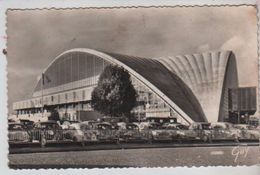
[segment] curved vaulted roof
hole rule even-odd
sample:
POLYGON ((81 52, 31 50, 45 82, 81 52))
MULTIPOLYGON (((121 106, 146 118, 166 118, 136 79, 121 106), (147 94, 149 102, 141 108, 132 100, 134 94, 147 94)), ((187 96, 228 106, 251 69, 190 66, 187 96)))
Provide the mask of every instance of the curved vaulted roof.
POLYGON ((226 94, 227 88, 234 87, 238 86, 238 81, 236 67, 236 63, 233 55, 231 51, 223 51, 221 52, 213 52, 198 54, 179 56, 174 56, 159 58, 157 59, 174 74, 181 78, 184 83, 190 88, 202 106, 203 110, 209 121, 214 121, 223 120, 223 115, 225 115, 223 111, 227 106, 227 102, 222 101, 227 99, 227 92, 226 94))
MULTIPOLYGON (((73 56, 74 53, 87 54, 87 57, 81 57, 84 59, 88 59, 91 57, 95 59, 104 60, 106 63, 113 64, 124 67, 129 73, 140 81, 155 93, 181 116, 185 120, 189 123, 196 121, 207 121, 207 120, 199 102, 190 89, 184 82, 181 78, 179 78, 177 73, 168 70, 165 65, 158 61, 153 59, 149 59, 124 55, 100 52, 95 50, 88 49, 82 48, 74 49, 67 51, 56 57, 52 63, 45 69, 44 73, 48 76, 48 73, 57 71, 56 69, 52 68, 60 59, 64 59, 64 56, 70 54, 72 58, 73 56)), ((74 79, 71 72, 70 78, 65 80, 54 82, 58 85, 64 82, 68 83, 69 82, 78 81, 82 78, 87 78, 83 76, 79 77, 80 73, 74 79)), ((39 90, 41 84, 39 79, 38 85, 36 87, 35 91, 39 90)), ((101 72, 99 69, 94 76, 101 72)), ((74 55, 79 60, 80 60, 79 56, 74 55)), ((72 68, 68 68, 72 73, 72 68)), ((80 72, 82 68, 78 67, 80 72)))

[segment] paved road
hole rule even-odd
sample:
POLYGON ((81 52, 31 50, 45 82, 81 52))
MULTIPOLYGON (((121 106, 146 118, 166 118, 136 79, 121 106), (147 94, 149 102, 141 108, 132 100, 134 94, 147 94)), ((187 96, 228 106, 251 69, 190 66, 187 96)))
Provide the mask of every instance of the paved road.
POLYGON ((138 142, 140 143, 122 143, 118 144, 114 143, 93 143, 85 144, 85 146, 80 145, 82 144, 69 143, 65 144, 57 143, 50 144, 43 148, 41 148, 39 144, 34 144, 16 145, 14 148, 14 145, 9 147, 9 153, 11 154, 26 153, 32 153, 53 152, 58 152, 79 151, 90 151, 105 150, 126 149, 133 149, 160 148, 167 148, 188 147, 210 147, 231 146, 245 145, 250 146, 259 146, 259 142, 246 142, 240 143, 230 142, 226 142, 204 143, 198 142, 180 143, 165 142, 149 143, 144 143, 138 142))
POLYGON ((260 160, 260 148, 257 146, 232 146, 227 147, 197 147, 175 148, 160 148, 138 149, 103 150, 93 151, 82 151, 60 152, 38 153, 14 154, 9 154, 9 165, 13 168, 59 168, 76 167, 74 168, 85 167, 93 168, 96 167, 147 167, 180 166, 214 166, 218 165, 222 166, 229 165, 235 166, 236 165, 252 165, 259 164, 260 160))

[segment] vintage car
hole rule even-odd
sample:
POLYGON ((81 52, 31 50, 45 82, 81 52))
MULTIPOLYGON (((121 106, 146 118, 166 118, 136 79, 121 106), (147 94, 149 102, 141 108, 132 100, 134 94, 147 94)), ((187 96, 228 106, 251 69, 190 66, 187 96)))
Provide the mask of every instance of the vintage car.
POLYGON ((129 141, 144 141, 149 139, 149 138, 148 134, 150 133, 146 130, 142 130, 142 132, 139 128, 138 124, 132 123, 128 123, 123 127, 119 128, 119 137, 120 141, 128 142, 129 141))
POLYGON ((68 129, 71 124, 79 123, 79 121, 73 121, 67 120, 63 120, 62 122, 61 120, 61 125, 59 125, 63 128, 61 129, 68 129))
POLYGON ((20 119, 20 123, 24 125, 28 130, 33 128, 34 122, 33 121, 24 119, 20 119))
MULTIPOLYGON (((117 122, 116 124, 119 130, 123 130, 127 128, 126 127, 127 123, 125 122, 117 122)), ((138 125, 137 123, 138 127, 140 126, 138 125)))
POLYGON ((91 127, 92 126, 87 123, 83 123, 85 122, 81 123, 74 123, 68 126, 68 128, 64 129, 63 128, 63 133, 64 139, 69 140, 76 142, 82 142, 84 144, 83 142, 92 141, 97 141, 97 130, 92 129, 91 127))
POLYGON ((93 126, 93 129, 97 131, 97 140, 100 141, 118 141, 119 138, 118 127, 115 126, 108 122, 103 122, 99 123, 95 123, 93 126))
POLYGON ((27 129, 23 124, 19 123, 9 123, 8 126, 8 133, 9 143, 16 142, 29 142, 30 140, 30 135, 27 129))
POLYGON ((245 124, 238 124, 234 125, 234 128, 236 128, 240 130, 241 132, 241 136, 240 140, 245 140, 243 139, 250 140, 256 140, 260 138, 260 133, 258 129, 257 129, 253 126, 245 124))
POLYGON ((186 129, 187 129, 187 126, 183 125, 179 123, 164 123, 160 128, 152 130, 151 132, 152 138, 153 141, 157 140, 158 141, 176 140, 180 141, 180 140, 182 137, 182 131, 179 130, 186 129))
POLYGON ((35 140, 40 142, 41 144, 41 146, 45 146, 48 140, 49 141, 55 141, 62 140, 62 129, 59 124, 55 121, 50 120, 48 121, 38 122, 34 124, 33 129, 30 130, 30 134, 32 138, 31 138, 33 142, 35 140))
POLYGON ((188 127, 184 127, 181 129, 180 129, 178 133, 181 138, 181 140, 199 140, 205 142, 211 142, 212 138, 211 131, 211 124, 206 122, 194 122, 188 127))
POLYGON ((161 127, 161 124, 157 122, 142 122, 138 123, 134 123, 137 124, 140 130, 146 130, 153 129, 157 129, 161 127))
POLYGON ((219 122, 217 123, 213 123, 211 124, 212 130, 212 140, 232 140, 236 142, 239 142, 239 140, 241 137, 241 131, 238 129, 233 127, 233 124, 226 122, 219 122))

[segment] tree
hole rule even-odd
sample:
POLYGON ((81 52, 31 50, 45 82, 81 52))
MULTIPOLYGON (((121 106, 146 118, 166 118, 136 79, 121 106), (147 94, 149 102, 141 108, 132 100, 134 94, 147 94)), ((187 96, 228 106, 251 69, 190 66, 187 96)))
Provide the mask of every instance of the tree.
POLYGON ((60 117, 58 111, 56 109, 52 109, 54 110, 51 110, 51 113, 49 117, 48 116, 48 120, 60 121, 60 117))
POLYGON ((117 117, 121 117, 122 116, 126 117, 130 117, 130 112, 136 104, 137 93, 131 82, 129 73, 123 67, 119 67, 114 65, 108 65, 101 74, 98 83, 97 87, 93 90, 92 95, 92 100, 91 104, 94 109, 105 115, 117 117))

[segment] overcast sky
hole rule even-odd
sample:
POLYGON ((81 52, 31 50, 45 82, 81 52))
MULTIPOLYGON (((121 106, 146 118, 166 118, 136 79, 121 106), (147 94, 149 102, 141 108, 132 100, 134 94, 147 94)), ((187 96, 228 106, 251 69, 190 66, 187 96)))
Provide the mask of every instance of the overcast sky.
POLYGON ((241 6, 239 7, 185 7, 163 8, 101 9, 47 10, 8 11, 7 16, 8 54, 8 83, 9 109, 14 101, 25 99, 30 97, 37 80, 37 76, 40 75, 44 68, 58 55, 64 51, 74 48, 88 48, 137 56, 146 57, 151 57, 172 56, 202 52, 224 50, 232 50, 236 56, 237 60, 240 86, 257 86, 257 40, 256 9, 252 6, 241 6))

